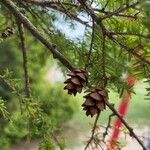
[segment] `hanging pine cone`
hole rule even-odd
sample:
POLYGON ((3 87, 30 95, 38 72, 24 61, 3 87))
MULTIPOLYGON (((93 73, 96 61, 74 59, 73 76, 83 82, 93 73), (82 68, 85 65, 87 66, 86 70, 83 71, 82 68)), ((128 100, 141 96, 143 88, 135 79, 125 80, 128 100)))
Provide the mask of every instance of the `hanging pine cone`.
POLYGON ((92 118, 94 115, 99 113, 105 109, 107 100, 108 100, 108 93, 106 89, 102 88, 95 88, 95 89, 90 92, 90 93, 83 97, 87 99, 85 101, 82 105, 83 109, 84 110, 86 111, 86 115, 89 116, 90 114, 92 118))
POLYGON ((77 69, 68 74, 68 76, 69 76, 71 77, 64 82, 66 85, 64 88, 64 89, 68 90, 68 94, 72 95, 73 94, 74 96, 78 93, 76 92, 81 93, 84 86, 85 87, 86 87, 88 80, 88 74, 85 70, 81 70, 77 69))

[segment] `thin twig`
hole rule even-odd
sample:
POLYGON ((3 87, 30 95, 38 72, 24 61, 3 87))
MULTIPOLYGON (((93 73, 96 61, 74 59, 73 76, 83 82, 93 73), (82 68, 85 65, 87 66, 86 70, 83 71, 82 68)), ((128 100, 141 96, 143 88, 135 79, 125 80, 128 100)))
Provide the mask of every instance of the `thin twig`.
POLYGON ((93 22, 92 29, 92 34, 91 39, 90 48, 88 53, 87 62, 85 66, 86 69, 89 65, 91 60, 91 56, 93 47, 95 35, 95 23, 93 19, 92 20, 92 24, 93 22))
MULTIPOLYGON (((35 0, 37 1, 33 0, 22 0, 25 1, 27 3, 29 3, 43 7, 48 7, 64 13, 65 14, 64 10, 63 12, 61 8, 57 8, 60 7, 60 5, 63 5, 63 7, 65 6, 73 8, 81 9, 81 11, 83 11, 81 6, 77 4, 67 3, 58 1, 54 2, 56 1, 39 1, 35 0), (58 7, 56 7, 57 5, 58 7)), ((110 0, 108 0, 105 6, 103 6, 105 7, 101 9, 95 8, 91 8, 95 11, 106 14, 106 15, 114 13, 113 16, 117 16, 131 18, 135 19, 135 16, 133 15, 134 16, 130 15, 124 15, 119 13, 109 12, 104 10, 108 4, 110 0)), ((89 25, 87 23, 83 21, 79 18, 72 14, 71 14, 68 16, 72 18, 73 19, 74 19, 82 24, 87 25, 85 26, 89 25)), ((90 25, 89 27, 91 27, 90 25)))
POLYGON ((107 125, 104 133, 103 134, 103 140, 104 142, 107 135, 108 135, 108 131, 111 126, 111 122, 112 118, 115 114, 113 113, 109 115, 109 117, 107 125))
POLYGON ((76 7, 77 8, 81 6, 72 3, 62 2, 58 1, 60 0, 56 1, 48 0, 44 1, 46 0, 41 1, 37 0, 22 0, 28 3, 30 3, 43 6, 48 7, 49 6, 56 5, 60 5, 61 4, 65 6, 76 7))
MULTIPOLYGON (((75 15, 69 11, 66 10, 65 6, 68 6, 63 4, 65 3, 61 2, 57 1, 59 2, 53 2, 47 1, 49 2, 45 1, 32 1, 32 0, 30 1, 24 0, 25 2, 39 6, 44 7, 48 7, 55 10, 60 12, 67 16, 71 19, 73 19, 73 20, 78 22, 83 25, 89 27, 91 27, 88 23, 87 21, 84 21, 80 18, 76 16, 78 15, 75 15)), ((79 6, 73 5, 74 6, 78 7, 79 6)), ((68 4, 69 6, 69 3, 68 4)))
POLYGON ((107 81, 108 79, 106 75, 106 68, 105 70, 106 64, 106 45, 105 44, 106 40, 105 31, 104 33, 102 29, 103 38, 102 39, 102 67, 103 75, 102 79, 104 82, 103 83, 103 87, 106 87, 107 85, 107 81))
POLYGON ((88 150, 87 149, 94 138, 95 131, 97 124, 97 122, 99 118, 100 112, 99 112, 96 117, 95 120, 92 130, 92 132, 91 136, 86 145, 84 149, 84 150, 88 150))
POLYGON ((25 37, 24 28, 22 23, 18 22, 18 27, 20 39, 22 52, 23 62, 24 75, 25 83, 25 87, 26 97, 28 97, 28 99, 31 95, 30 85, 29 80, 28 68, 28 64, 27 51, 25 43, 25 37))
POLYGON ((59 148, 60 150, 64 150, 64 149, 59 141, 55 135, 51 132, 52 133, 50 133, 53 139, 59 148))

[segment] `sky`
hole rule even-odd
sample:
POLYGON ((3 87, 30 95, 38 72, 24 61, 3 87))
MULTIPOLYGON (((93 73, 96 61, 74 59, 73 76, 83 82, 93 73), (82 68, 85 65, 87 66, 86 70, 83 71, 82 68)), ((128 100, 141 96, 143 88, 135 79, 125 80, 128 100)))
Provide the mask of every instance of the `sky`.
MULTIPOLYGON (((83 39, 84 34, 85 30, 85 26, 80 23, 77 22, 75 21, 74 20, 75 28, 69 26, 72 24, 68 22, 64 19, 63 15, 60 14, 59 20, 54 23, 55 26, 62 32, 66 35, 66 37, 70 38, 71 40, 82 39, 83 39)), ((88 20, 82 15, 84 14, 80 14, 80 15, 77 16, 82 19, 84 21, 88 20)))

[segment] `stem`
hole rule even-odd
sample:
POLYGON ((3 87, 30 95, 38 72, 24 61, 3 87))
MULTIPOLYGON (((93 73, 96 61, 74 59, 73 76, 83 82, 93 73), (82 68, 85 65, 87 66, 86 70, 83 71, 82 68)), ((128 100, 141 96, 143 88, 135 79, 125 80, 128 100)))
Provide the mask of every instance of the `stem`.
POLYGON ((55 135, 51 132, 52 133, 50 133, 53 139, 59 148, 60 150, 64 150, 64 149, 59 141, 55 135))
POLYGON ((109 115, 109 117, 107 125, 104 133, 103 134, 103 140, 104 142, 107 135, 108 135, 108 131, 111 126, 111 122, 112 118, 115 114, 113 113, 109 115))
POLYGON ((22 52, 23 62, 24 75, 25 81, 25 87, 26 97, 28 97, 28 99, 31 95, 30 85, 29 81, 28 68, 28 64, 27 51, 25 43, 25 39, 24 28, 23 24, 19 22, 18 25, 18 27, 20 39, 22 52))
POLYGON ((92 35, 91 39, 90 48, 87 59, 87 64, 85 66, 86 69, 89 65, 91 60, 91 56, 93 47, 95 34, 95 23, 93 18, 92 20, 92 24, 93 22, 92 29, 92 35))
POLYGON ((98 119, 99 119, 100 113, 101 112, 99 112, 96 117, 95 120, 93 127, 91 136, 89 140, 84 149, 84 150, 88 150, 87 149, 94 138, 95 131, 98 119))
POLYGON ((106 45, 105 46, 106 38, 105 33, 102 29, 103 34, 102 45, 102 63, 103 61, 102 66, 103 75, 103 79, 104 83, 103 81, 103 87, 106 87, 107 86, 107 82, 108 78, 107 80, 105 65, 106 67, 106 49, 105 51, 106 45))

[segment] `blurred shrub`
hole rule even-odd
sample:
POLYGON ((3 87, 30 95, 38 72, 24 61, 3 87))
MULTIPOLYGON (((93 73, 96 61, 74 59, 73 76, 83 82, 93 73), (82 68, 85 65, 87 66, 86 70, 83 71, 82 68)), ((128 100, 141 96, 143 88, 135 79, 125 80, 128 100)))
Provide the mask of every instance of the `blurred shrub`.
MULTIPOLYGON (((11 88, 4 82, 0 79, 0 96, 6 101, 6 105, 10 114, 11 121, 4 120, 2 113, 0 119, 0 136, 0 150, 8 150, 10 144, 17 143, 26 138, 30 134, 32 138, 42 137, 48 128, 54 130, 61 127, 67 121, 71 118, 77 106, 75 101, 73 101, 71 96, 68 96, 66 92, 65 93, 63 89, 63 85, 58 84, 52 85, 47 81, 43 81, 43 78, 45 78, 47 70, 49 70, 52 65, 51 61, 51 57, 49 55, 49 51, 44 51, 44 47, 39 44, 36 40, 28 36, 27 41, 28 45, 33 45, 29 49, 28 58, 30 82, 32 86, 32 96, 34 102, 37 103, 41 110, 42 111, 41 116, 28 118, 26 111, 22 116, 19 109, 19 104, 18 99, 15 95, 11 88), (29 127, 31 127, 31 134, 29 131, 29 127)), ((0 54, 0 74, 2 75, 7 68, 13 72, 12 79, 19 79, 20 82, 19 89, 18 89, 21 95, 24 95, 24 74, 22 66, 22 53, 21 53, 17 39, 12 37, 0 43, 1 56, 0 54)), ((43 145, 48 141, 43 141, 43 145)), ((40 148, 43 150, 44 145, 40 148)))
MULTIPOLYGON (((25 113, 22 115, 19 110, 14 111, 11 116, 11 121, 7 122, 3 128, 5 129, 0 131, 0 132, 5 136, 0 139, 1 141, 0 146, 1 148, 5 148, 7 150, 10 144, 17 143, 26 138, 29 134, 32 134, 30 138, 36 138, 41 137, 46 133, 48 132, 48 129, 56 130, 61 127, 72 117, 75 111, 75 110, 78 106, 74 98, 68 95, 67 95, 66 91, 63 90, 63 86, 61 84, 51 85, 44 82, 38 84, 34 84, 33 89, 35 97, 38 95, 38 99, 34 99, 35 103, 39 103, 38 104, 41 110, 42 114, 41 118, 36 117, 34 118, 28 118, 27 114, 25 113), (33 127, 31 127, 32 131, 29 133, 29 125, 32 125, 28 123, 29 119, 30 119, 33 127)), ((44 140, 42 144, 41 142, 41 150, 45 150, 43 148, 46 141, 44 143, 44 140)), ((53 146, 50 144, 45 144, 46 145, 53 146)))
POLYGON ((149 0, 145 0, 142 6, 143 9, 144 7, 145 14, 143 18, 143 23, 148 30, 150 35, 150 16, 149 18, 150 14, 150 1, 149 0))
POLYGON ((58 84, 51 86, 50 84, 46 84, 44 81, 42 84, 35 88, 37 89, 33 90, 36 91, 35 95, 38 95, 39 92, 39 97, 38 97, 41 109, 42 109, 44 114, 45 112, 49 117, 51 120, 51 122, 57 126, 61 126, 72 117, 74 113, 76 108, 78 107, 74 97, 68 95, 66 91, 63 90, 63 86, 62 84, 58 84), (42 88, 42 92, 41 90, 42 88))
POLYGON ((0 149, 3 150, 8 150, 10 146, 10 142, 8 137, 6 135, 2 135, 1 133, 0 140, 0 149))
POLYGON ((53 144, 49 138, 49 140, 45 140, 45 139, 40 143, 39 150, 55 150, 55 146, 53 144))
POLYGON ((21 115, 21 113, 19 112, 14 112, 11 117, 11 121, 9 121, 4 130, 7 137, 9 137, 9 138, 12 144, 13 143, 17 143, 22 139, 28 135, 27 122, 25 116, 21 115))

